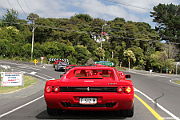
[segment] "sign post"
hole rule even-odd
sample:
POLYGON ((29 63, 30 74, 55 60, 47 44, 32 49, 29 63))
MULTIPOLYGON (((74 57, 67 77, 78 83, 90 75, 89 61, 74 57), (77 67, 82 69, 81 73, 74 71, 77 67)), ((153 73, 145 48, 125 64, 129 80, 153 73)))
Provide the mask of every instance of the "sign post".
POLYGON ((180 63, 180 62, 176 62, 176 76, 177 74, 177 68, 180 63))
POLYGON ((41 57, 41 64, 43 64, 43 61, 45 57, 41 57))

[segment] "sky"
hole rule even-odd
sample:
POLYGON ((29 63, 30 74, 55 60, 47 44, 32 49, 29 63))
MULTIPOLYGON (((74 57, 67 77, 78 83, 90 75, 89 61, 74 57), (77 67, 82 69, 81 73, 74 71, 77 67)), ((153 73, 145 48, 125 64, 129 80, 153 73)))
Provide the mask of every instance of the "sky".
POLYGON ((124 18, 126 21, 143 22, 149 23, 152 27, 153 28, 156 24, 152 22, 153 18, 151 17, 150 16, 150 11, 153 11, 153 6, 155 6, 159 4, 160 3, 164 4, 168 4, 172 3, 178 5, 180 4, 180 0, 0 0, 0 15, 1 19, 2 17, 6 12, 6 9, 11 9, 11 8, 19 12, 19 18, 20 18, 25 20, 29 13, 35 13, 44 18, 68 18, 76 14, 82 13, 83 14, 88 14, 94 18, 101 18, 107 20, 112 20, 117 17, 124 18))

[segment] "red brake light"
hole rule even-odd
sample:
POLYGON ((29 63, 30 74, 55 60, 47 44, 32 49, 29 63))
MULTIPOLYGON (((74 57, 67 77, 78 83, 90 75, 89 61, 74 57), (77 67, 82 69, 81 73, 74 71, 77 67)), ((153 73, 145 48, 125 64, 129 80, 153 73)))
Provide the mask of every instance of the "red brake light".
POLYGON ((45 91, 48 93, 52 92, 52 86, 46 86, 45 91))
POLYGON ((117 90, 117 92, 122 93, 123 92, 123 88, 122 87, 118 87, 117 90))
POLYGON ((133 90, 133 88, 129 86, 120 86, 122 87, 118 87, 117 90, 118 93, 123 93, 130 94, 133 90))

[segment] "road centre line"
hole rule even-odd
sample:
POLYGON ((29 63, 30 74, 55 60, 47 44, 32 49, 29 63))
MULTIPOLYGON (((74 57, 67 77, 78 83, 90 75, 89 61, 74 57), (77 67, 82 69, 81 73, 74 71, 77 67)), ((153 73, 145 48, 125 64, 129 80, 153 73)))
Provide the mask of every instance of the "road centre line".
POLYGON ((158 107, 163 110, 163 111, 169 115, 175 120, 180 120, 180 118, 179 118, 172 113, 168 110, 162 106, 158 103, 155 103, 155 101, 147 95, 139 90, 135 88, 135 91, 138 92, 152 102, 152 103, 157 105, 157 107, 158 107))
POLYGON ((144 101, 139 97, 135 94, 134 97, 135 95, 135 99, 136 98, 149 110, 154 116, 155 118, 156 116, 157 120, 164 120, 157 112, 144 101))

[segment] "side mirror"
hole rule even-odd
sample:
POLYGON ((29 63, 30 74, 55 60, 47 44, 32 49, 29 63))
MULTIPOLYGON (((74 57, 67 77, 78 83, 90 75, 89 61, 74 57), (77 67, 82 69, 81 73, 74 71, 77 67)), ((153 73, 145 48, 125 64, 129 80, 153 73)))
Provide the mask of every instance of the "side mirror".
POLYGON ((61 77, 65 74, 60 74, 60 79, 61 77))
POLYGON ((131 78, 131 75, 125 75, 125 78, 131 78))

